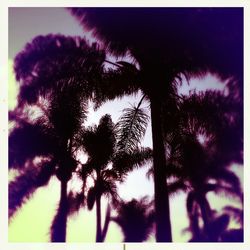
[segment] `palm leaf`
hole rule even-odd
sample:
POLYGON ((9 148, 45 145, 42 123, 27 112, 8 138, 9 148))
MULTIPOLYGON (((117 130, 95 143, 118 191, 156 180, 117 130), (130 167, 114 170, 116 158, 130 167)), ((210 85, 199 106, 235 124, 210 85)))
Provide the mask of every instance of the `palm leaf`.
POLYGON ((51 177, 54 173, 55 169, 55 165, 53 161, 43 161, 37 166, 31 165, 25 168, 17 178, 9 184, 9 218, 13 216, 17 210, 21 208, 23 204, 27 202, 31 197, 34 192, 40 187, 47 185, 51 177))
POLYGON ((69 215, 72 215, 79 211, 85 204, 85 196, 83 190, 82 192, 74 194, 75 193, 71 192, 68 195, 69 212, 69 215))
POLYGON ((140 104, 137 106, 132 106, 131 108, 127 108, 123 110, 123 114, 122 115, 119 119, 117 125, 116 123, 117 139, 117 145, 118 151, 133 152, 133 150, 137 148, 141 141, 141 140, 145 134, 149 118, 145 110, 146 109, 140 108, 140 104))
POLYGON ((138 201, 134 199, 128 202, 121 201, 120 205, 119 205, 117 210, 118 214, 117 216, 111 219, 118 224, 121 228, 123 232, 124 236, 124 242, 140 242, 146 240, 149 236, 152 229, 153 224, 154 220, 154 213, 152 209, 152 203, 144 197, 138 201))
POLYGON ((126 62, 116 62, 117 67, 115 69, 111 68, 106 69, 98 80, 94 86, 92 99, 95 105, 94 108, 96 109, 101 106, 104 102, 118 98, 122 98, 125 95, 130 95, 139 91, 140 76, 139 72, 134 65, 126 62))
POLYGON ((243 219, 244 215, 243 210, 242 208, 238 208, 233 206, 226 206, 223 208, 223 212, 224 211, 230 215, 236 222, 243 226, 243 221, 244 221, 243 219))
POLYGON ((105 166, 110 161, 112 156, 115 149, 115 144, 114 125, 111 119, 110 115, 104 115, 100 120, 99 125, 88 128, 83 131, 81 141, 82 139, 82 147, 84 151, 88 154, 89 158, 89 162, 91 162, 92 166, 96 167, 97 168, 101 168, 105 166))
POLYGON ((100 78, 99 73, 101 74, 103 70, 102 67, 105 57, 104 52, 99 50, 95 45, 91 46, 88 45, 85 40, 79 37, 69 37, 61 35, 50 35, 44 36, 39 36, 35 38, 16 56, 14 69, 16 74, 16 79, 21 82, 21 87, 19 95, 19 102, 35 103, 39 95, 44 95, 49 91, 65 85, 80 85, 85 88, 84 95, 91 97, 90 89, 93 89, 89 83, 94 83, 93 78, 100 78))
POLYGON ((56 142, 52 136, 46 132, 47 128, 41 124, 30 124, 26 122, 22 124, 13 129, 9 136, 9 168, 21 168, 27 160, 32 159, 37 156, 50 156, 55 150, 56 146, 56 142))
POLYGON ((190 188, 184 181, 185 180, 179 179, 181 180, 177 180, 173 182, 168 183, 168 191, 170 195, 175 195, 182 191, 185 192, 186 192, 191 189, 190 188))
POLYGON ((129 153, 123 152, 119 152, 115 154, 112 161, 113 163, 113 169, 117 171, 121 176, 126 174, 127 172, 131 171, 135 168, 141 167, 145 165, 147 163, 152 161, 152 150, 149 148, 138 148, 133 150, 133 152, 129 153))

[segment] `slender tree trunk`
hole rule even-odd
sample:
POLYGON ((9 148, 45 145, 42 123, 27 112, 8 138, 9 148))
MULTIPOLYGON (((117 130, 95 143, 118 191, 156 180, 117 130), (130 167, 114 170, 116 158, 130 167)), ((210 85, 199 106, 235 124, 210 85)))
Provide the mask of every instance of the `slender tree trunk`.
POLYGON ((199 226, 199 220, 198 205, 197 207, 195 203, 194 213, 189 216, 191 230, 192 236, 193 234, 192 241, 198 242, 197 241, 199 242, 204 240, 202 238, 201 235, 201 230, 199 226))
POLYGON ((155 98, 151 98, 151 117, 152 127, 153 149, 154 178, 155 200, 156 225, 156 238, 157 242, 171 242, 172 240, 171 226, 170 215, 169 202, 168 191, 166 181, 167 176, 166 175, 166 162, 165 151, 162 132, 161 104, 159 99, 155 98))
POLYGON ((110 221, 111 215, 110 217, 111 210, 109 204, 107 207, 105 219, 104 225, 102 231, 102 238, 101 240, 103 243, 105 239, 107 234, 110 221))
POLYGON ((204 223, 204 226, 205 230, 206 230, 210 222, 211 218, 211 209, 209 204, 205 196, 201 194, 196 195, 198 196, 198 200, 201 211, 202 218, 204 223))
POLYGON ((100 172, 98 169, 97 174, 97 187, 96 204, 96 242, 102 242, 102 236, 101 219, 101 198, 99 184, 100 176, 100 172))
POLYGON ((212 242, 217 241, 217 235, 216 235, 213 233, 217 230, 215 228, 214 232, 212 228, 211 227, 212 212, 209 203, 204 194, 198 194, 198 202, 200 207, 202 219, 204 224, 204 231, 206 236, 206 240, 212 242))
POLYGON ((61 191, 60 200, 58 208, 57 213, 53 221, 51 228, 51 241, 54 242, 65 242, 66 240, 66 236, 67 216, 68 212, 67 193, 67 181, 61 181, 61 191))

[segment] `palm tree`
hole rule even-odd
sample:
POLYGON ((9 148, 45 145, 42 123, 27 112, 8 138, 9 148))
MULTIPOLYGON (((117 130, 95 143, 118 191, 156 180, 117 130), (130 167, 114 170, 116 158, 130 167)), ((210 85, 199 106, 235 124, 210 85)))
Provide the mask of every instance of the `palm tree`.
POLYGON ((114 128, 114 124, 113 124, 110 116, 106 115, 101 118, 99 125, 84 131, 82 135, 82 144, 84 148, 85 153, 87 153, 89 158, 87 162, 83 167, 82 171, 85 172, 82 176, 86 173, 87 167, 91 172, 95 172, 95 182, 94 186, 89 189, 87 199, 87 204, 90 211, 96 203, 96 242, 102 242, 101 210, 101 199, 102 195, 111 195, 115 198, 117 195, 116 187, 113 180, 118 179, 116 172, 111 169, 108 169, 108 164, 112 155, 114 154, 115 140, 115 136, 113 132, 114 128))
MULTIPOLYGON (((201 9, 193 8, 142 8, 70 8, 71 11, 85 28, 92 30, 95 35, 102 40, 108 49, 117 55, 125 55, 128 51, 138 63, 140 68, 139 80, 129 82, 125 85, 118 84, 102 91, 106 99, 112 98, 121 95, 121 89, 124 93, 141 90, 145 94, 150 102, 153 144, 155 196, 156 226, 156 235, 157 241, 172 241, 169 208, 168 191, 166 183, 166 162, 162 126, 162 113, 163 103, 175 97, 174 84, 175 80, 183 74, 188 77, 203 74, 208 71, 215 72, 223 79, 233 76, 231 83, 238 81, 242 91, 243 40, 242 9, 205 8, 201 9), (112 95, 110 95, 110 89, 112 89, 112 95)), ((169 109, 169 113, 173 114, 174 110, 169 109)), ((127 69, 132 67, 122 65, 127 69)))
POLYGON ((226 97, 219 93, 207 91, 205 94, 195 94, 183 99, 182 103, 179 103, 179 113, 175 112, 174 126, 170 131, 168 126, 165 132, 168 145, 168 155, 169 175, 176 177, 169 184, 169 188, 170 192, 175 192, 179 189, 188 191, 187 204, 187 209, 190 220, 190 226, 194 235, 193 240, 204 240, 211 241, 216 240, 220 233, 212 234, 215 232, 213 227, 214 223, 224 222, 220 225, 227 225, 225 216, 220 218, 213 219, 213 214, 206 196, 207 192, 224 193, 230 197, 235 197, 242 200, 242 194, 240 182, 237 176, 228 168, 232 162, 242 163, 242 144, 243 140, 242 127, 242 117, 238 112, 241 106, 241 101, 232 99, 230 95, 226 97), (199 228, 197 215, 199 215, 198 207, 204 224, 204 232, 206 237, 202 236, 199 228), (199 141, 201 135, 203 140, 199 141))
POLYGON ((154 221, 154 212, 152 208, 153 203, 148 200, 148 197, 144 197, 139 200, 140 201, 133 199, 127 202, 123 201, 120 201, 117 208, 117 216, 111 218, 111 220, 117 223, 121 228, 123 232, 124 236, 124 242, 141 242, 147 240, 152 230, 154 221))
POLYGON ((76 168, 77 164, 73 151, 73 141, 83 122, 86 117, 86 105, 84 99, 79 95, 79 91, 75 88, 65 86, 50 96, 51 100, 46 100, 48 108, 35 120, 29 117, 31 123, 21 122, 17 119, 18 124, 10 134, 9 142, 10 152, 9 156, 10 160, 10 167, 17 167, 22 170, 22 174, 14 182, 10 183, 10 216, 12 216, 17 208, 39 187, 48 183, 49 179, 54 175, 56 175, 61 184, 61 191, 60 200, 57 213, 53 221, 51 228, 51 241, 64 242, 66 238, 66 229, 68 208, 67 199, 67 184, 71 177, 72 173, 76 168), (42 160, 36 160, 36 157, 40 157, 42 160), (28 168, 24 166, 28 163, 28 168), (30 138, 33 134, 34 137, 30 138))
MULTIPOLYGON (((82 192, 85 192, 86 180, 89 176, 94 176, 94 186, 88 189, 87 200, 87 207, 91 210, 96 203, 96 242, 100 242, 104 241, 109 221, 107 218, 104 228, 101 225, 101 197, 104 195, 111 198, 115 204, 118 202, 118 196, 116 188, 116 182, 123 181, 127 172, 133 170, 134 167, 138 167, 144 165, 151 157, 151 150, 148 148, 138 148, 137 141, 140 137, 134 138, 127 138, 127 145, 133 145, 133 152, 129 152, 125 151, 125 147, 121 147, 121 142, 117 138, 118 126, 115 126, 112 121, 110 115, 105 115, 101 118, 98 126, 94 126, 84 130, 83 131, 80 137, 79 143, 88 157, 87 163, 83 164, 79 174, 84 184, 82 192)), ((76 206, 78 210, 80 206, 76 206)), ((143 136, 142 132, 141 136, 143 136)))
POLYGON ((86 117, 86 104, 85 97, 88 95, 86 87, 84 94, 78 84, 72 84, 76 81, 87 82, 91 80, 94 71, 98 74, 99 67, 102 63, 103 53, 96 50, 88 46, 83 39, 66 37, 59 35, 56 36, 50 35, 36 37, 31 43, 27 44, 25 48, 15 59, 15 69, 16 77, 21 85, 19 96, 19 104, 17 109, 10 114, 10 118, 16 121, 16 126, 11 133, 9 139, 9 163, 11 168, 22 169, 21 174, 16 180, 10 184, 10 217, 21 206, 25 199, 30 197, 32 193, 39 187, 48 183, 51 176, 55 173, 61 184, 61 196, 57 213, 51 227, 51 240, 61 242, 66 240, 66 228, 68 208, 67 201, 67 184, 77 164, 75 159, 74 146, 75 137, 81 127, 83 122, 86 117), (43 112, 39 118, 33 119, 34 115, 33 106, 43 112), (76 74, 79 70, 86 74, 79 79, 76 74), (34 163, 35 157, 43 157, 45 160, 34 163), (27 112, 27 103, 31 113, 27 112), (26 162, 30 166, 25 170, 26 162))

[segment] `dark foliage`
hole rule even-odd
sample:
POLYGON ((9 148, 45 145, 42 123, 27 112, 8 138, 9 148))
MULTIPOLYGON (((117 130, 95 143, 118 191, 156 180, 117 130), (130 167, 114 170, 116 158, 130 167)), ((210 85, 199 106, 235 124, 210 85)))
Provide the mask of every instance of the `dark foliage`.
POLYGON ((9 136, 9 168, 22 168, 27 160, 31 160, 37 156, 50 156, 51 152, 55 149, 57 145, 53 138, 50 134, 46 133, 46 127, 42 124, 38 123, 32 124, 24 122, 18 126, 13 130, 9 136))
POLYGON ((14 67, 16 75, 16 79, 20 82, 21 86, 19 97, 19 103, 35 103, 40 95, 46 96, 47 92, 51 90, 56 91, 65 86, 70 85, 79 85, 84 86, 85 93, 81 92, 87 96, 93 95, 88 90, 93 88, 89 85, 97 79, 102 72, 103 68, 102 66, 105 58, 104 52, 98 49, 94 43, 91 47, 88 45, 85 40, 79 37, 68 37, 61 35, 52 35, 40 36, 33 39, 32 42, 27 44, 23 51, 18 54, 15 59, 15 63, 14 67))
POLYGON ((128 49, 139 63, 144 65, 150 61, 154 61, 155 65, 162 64, 168 73, 175 75, 180 72, 198 72, 201 70, 208 70, 217 72, 222 75, 235 75, 242 80, 243 64, 243 8, 70 8, 71 13, 76 17, 86 29, 93 30, 95 35, 102 39, 110 50, 119 54, 124 54, 128 49))
MULTIPOLYGON (((125 8, 70 8, 71 13, 75 16, 84 27, 92 31, 98 38, 103 40, 109 50, 119 55, 124 55, 129 51, 138 63, 140 68, 139 80, 135 85, 150 99, 153 145, 154 174, 155 188, 156 234, 157 241, 172 241, 169 211, 168 193, 166 185, 166 174, 164 170, 166 165, 162 133, 162 110, 165 102, 171 103, 174 84, 182 73, 188 78, 194 75, 199 76, 209 71, 216 73, 223 79, 231 78, 231 87, 236 82, 242 94, 243 64, 243 8, 125 8)), ((175 113, 176 102, 174 101, 171 106, 167 105, 169 112, 170 121, 175 113)), ((187 160, 192 160, 187 152, 187 160)), ((193 144, 199 152, 198 146, 193 144)))
POLYGON ((53 161, 43 161, 37 165, 39 166, 34 167, 32 162, 29 161, 27 164, 28 165, 25 169, 21 171, 20 175, 13 181, 9 185, 9 218, 11 218, 18 209, 20 209, 23 204, 30 198, 37 188, 47 185, 51 177, 55 171, 55 166, 53 161))
MULTIPOLYGON (((213 192, 216 194, 226 194, 227 197, 242 200, 242 194, 241 185, 239 180, 235 173, 228 168, 233 163, 242 163, 243 139, 243 131, 241 111, 241 103, 230 96, 225 96, 217 92, 208 92, 204 94, 194 94, 185 98, 179 103, 173 118, 175 122, 172 127, 166 125, 165 134, 167 145, 167 152, 168 156, 167 160, 168 168, 167 175, 175 178, 169 182, 169 192, 176 192, 180 190, 188 192, 187 203, 187 210, 190 221, 190 229, 193 235, 192 241, 220 241, 222 234, 228 226, 228 216, 221 217, 220 219, 212 217, 212 211, 206 197, 207 192, 213 192), (198 221, 199 216, 203 219, 204 227, 201 231, 198 221), (199 141, 199 136, 203 136, 203 141, 199 141), (217 221, 221 227, 216 226, 217 221)), ((169 121, 165 119, 165 124, 169 121)))
MULTIPOLYGON (((122 131, 119 131, 120 127, 114 124, 111 119, 110 115, 104 115, 100 120, 98 125, 93 126, 83 130, 79 137, 77 145, 82 148, 88 156, 88 160, 82 167, 79 171, 79 176, 83 182, 82 194, 87 193, 87 198, 86 200, 88 209, 91 211, 96 203, 97 226, 96 241, 101 243, 104 239, 108 229, 110 218, 110 207, 107 208, 105 221, 103 229, 101 225, 101 196, 107 196, 112 201, 113 205, 117 205, 119 198, 117 191, 116 182, 123 181, 127 173, 135 168, 143 165, 152 158, 152 151, 148 148, 138 148, 138 138, 130 138, 129 141, 135 140, 133 152, 128 152, 118 146, 120 141, 117 139, 116 132, 121 136, 122 131), (86 180, 91 176, 94 180, 94 186, 90 187, 91 188, 86 187, 86 180)), ((81 206, 75 206, 76 210, 81 206)), ((133 122, 138 119, 136 117, 133 122)), ((132 127, 131 132, 135 128, 132 127)))
POLYGON ((117 132, 117 138, 118 142, 117 146, 119 151, 122 151, 132 153, 133 151, 137 146, 138 145, 145 134, 149 118, 144 109, 143 109, 138 106, 136 107, 127 108, 123 110, 123 114, 116 125, 117 132))
POLYGON ((152 202, 149 202, 147 198, 145 197, 138 201, 134 199, 128 202, 122 201, 119 203, 117 210, 118 215, 111 219, 118 224, 121 228, 123 232, 124 236, 124 242, 141 242, 147 240, 152 230, 153 225, 154 221, 154 213, 152 209, 152 202))

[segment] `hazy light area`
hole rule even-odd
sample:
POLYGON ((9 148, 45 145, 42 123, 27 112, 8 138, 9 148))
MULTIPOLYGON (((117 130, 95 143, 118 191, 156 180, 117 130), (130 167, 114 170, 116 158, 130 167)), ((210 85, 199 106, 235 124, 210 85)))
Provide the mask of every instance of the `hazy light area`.
POLYGON ((182 77, 182 83, 179 88, 178 90, 178 94, 187 95, 195 91, 196 92, 205 91, 209 89, 210 90, 215 90, 222 91, 224 94, 227 91, 226 84, 220 81, 220 80, 216 75, 208 73, 204 77, 200 78, 192 78, 192 79, 188 81, 184 78, 186 77, 182 77))
MULTIPOLYGON (((70 14, 62 8, 21 8, 10 8, 9 15, 9 98, 9 111, 15 107, 18 88, 14 77, 12 68, 15 55, 23 48, 25 44, 38 35, 52 33, 61 33, 67 35, 83 35, 82 29, 70 14)), ((9 242, 49 242, 49 229, 58 204, 60 193, 59 181, 54 177, 45 188, 39 188, 34 195, 16 214, 9 224, 9 242)), ((79 213, 69 218, 67 229, 67 242, 95 242, 95 222, 95 206, 91 212, 82 209, 79 213)), ((146 178, 146 173, 150 166, 146 166, 131 173, 123 184, 118 184, 118 188, 121 198, 128 200, 135 198, 139 198, 146 195, 153 197, 154 192, 152 179, 146 178)), ((112 101, 106 103, 94 112, 92 104, 89 108, 88 119, 83 126, 90 126, 94 124, 98 124, 102 115, 111 113, 113 122, 116 122, 122 113, 123 109, 129 107, 130 104, 137 104, 141 97, 140 93, 133 95, 112 101)), ((186 242, 189 238, 189 234, 182 234, 182 232, 188 225, 188 219, 186 215, 186 195, 181 193, 170 198, 170 208, 172 224, 173 238, 174 242, 186 242)), ((194 90, 199 91, 203 91, 209 88, 226 91, 225 84, 221 83, 215 75, 207 74, 204 79, 191 79, 189 86, 185 80, 178 92, 185 95, 194 90)), ((123 236, 119 227, 114 223, 111 222, 105 242, 122 242, 123 236)), ((208 198, 211 203, 212 208, 219 209, 230 202, 228 199, 209 194, 208 198)), ((144 140, 142 142, 142 146, 152 147, 151 124, 149 123, 144 140)), ((102 217, 105 218, 105 209, 107 201, 103 199, 102 206, 102 217)), ((243 182, 243 168, 237 168, 237 173, 243 182)), ((9 179, 13 179, 16 173, 11 171, 9 179)), ((144 103, 143 107, 147 108, 148 103, 144 103)), ((154 241, 151 237, 149 241, 154 241)))

